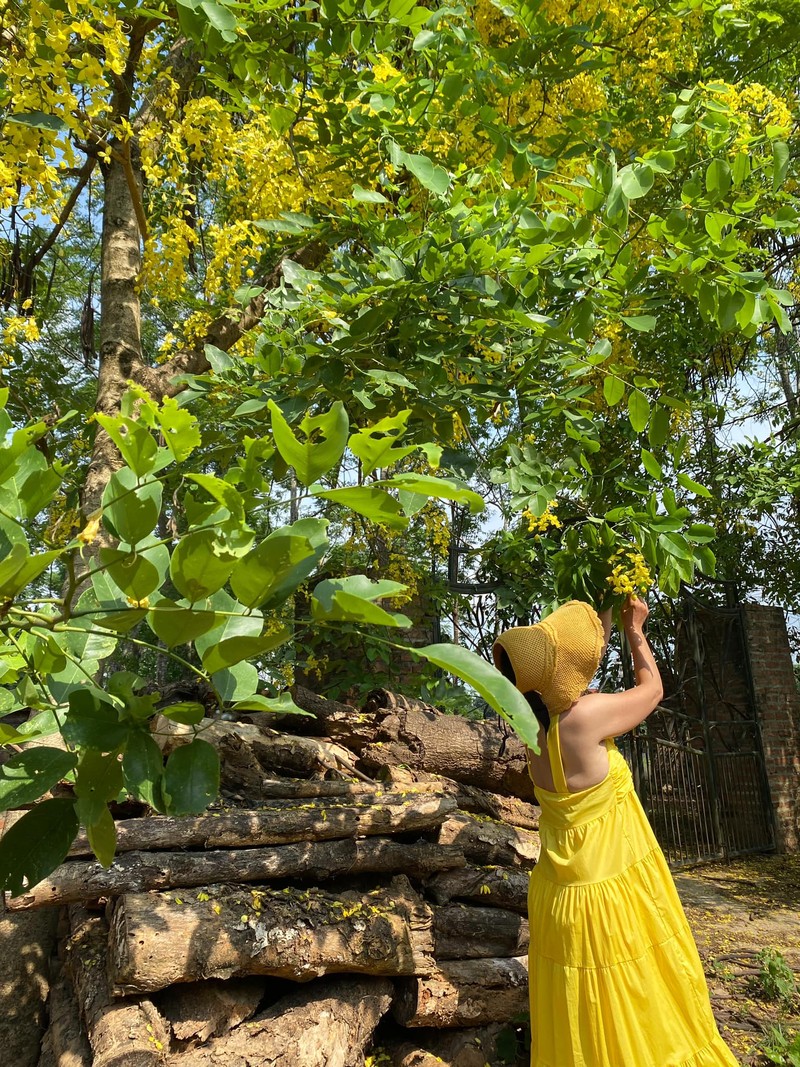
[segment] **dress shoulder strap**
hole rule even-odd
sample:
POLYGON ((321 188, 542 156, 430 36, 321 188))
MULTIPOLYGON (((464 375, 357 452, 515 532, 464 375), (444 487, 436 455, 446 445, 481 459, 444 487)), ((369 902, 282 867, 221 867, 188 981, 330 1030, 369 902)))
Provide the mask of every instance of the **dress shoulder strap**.
POLYGON ((551 772, 556 791, 564 793, 569 792, 563 765, 559 733, 559 722, 560 716, 556 714, 552 716, 547 735, 547 742, 548 754, 551 772))

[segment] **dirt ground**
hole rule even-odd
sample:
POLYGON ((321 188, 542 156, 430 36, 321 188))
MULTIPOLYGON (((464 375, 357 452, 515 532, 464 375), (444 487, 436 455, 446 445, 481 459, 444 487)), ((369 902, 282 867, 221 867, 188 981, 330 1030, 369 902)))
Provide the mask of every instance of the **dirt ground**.
POLYGON ((706 970, 715 1013, 723 1035, 741 1064, 761 1067, 771 1062, 760 1051, 770 1024, 780 1024, 788 1035, 800 1029, 800 855, 786 856, 760 855, 724 864, 709 865, 676 874, 676 882, 706 970), (769 997, 770 979, 764 977, 764 964, 758 954, 773 949, 773 972, 782 973, 782 959, 793 972, 797 988, 789 1001, 769 997))

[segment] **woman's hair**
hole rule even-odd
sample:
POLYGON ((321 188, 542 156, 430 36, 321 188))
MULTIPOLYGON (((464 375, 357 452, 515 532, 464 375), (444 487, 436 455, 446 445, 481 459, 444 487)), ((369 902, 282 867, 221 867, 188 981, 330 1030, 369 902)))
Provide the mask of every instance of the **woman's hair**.
MULTIPOLYGON (((547 732, 550 724, 550 716, 547 708, 539 693, 533 689, 523 694, 543 729, 547 732)), ((499 667, 504 676, 509 679, 512 683, 516 684, 516 676, 505 648, 499 645, 499 667)))

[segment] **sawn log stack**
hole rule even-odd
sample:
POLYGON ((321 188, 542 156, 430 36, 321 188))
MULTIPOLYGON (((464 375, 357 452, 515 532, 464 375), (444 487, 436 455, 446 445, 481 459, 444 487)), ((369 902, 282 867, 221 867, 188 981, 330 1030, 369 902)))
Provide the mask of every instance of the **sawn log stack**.
MULTIPOLYGON (((297 688, 293 698, 315 716, 303 721, 306 737, 287 732, 299 722, 207 720, 197 729, 221 751, 222 801, 200 817, 172 818, 149 813, 117 820, 118 854, 109 870, 94 861, 85 838, 77 838, 66 862, 30 892, 5 902, 11 911, 49 906, 64 909, 58 959, 53 961, 47 1032, 39 1067, 260 1067, 362 1067, 366 1065, 480 1067, 525 1059, 517 1028, 527 1008, 527 882, 538 855, 538 816, 521 743, 494 722, 473 723, 378 689, 360 711, 297 688)), ((191 739, 194 730, 161 719, 156 733, 167 751, 191 739)))

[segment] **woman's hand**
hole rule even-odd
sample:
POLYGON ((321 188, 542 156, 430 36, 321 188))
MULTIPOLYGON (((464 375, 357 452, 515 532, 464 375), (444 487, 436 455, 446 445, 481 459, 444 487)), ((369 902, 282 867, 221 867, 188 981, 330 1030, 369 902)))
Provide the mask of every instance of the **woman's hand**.
POLYGON ((649 614, 649 609, 645 601, 634 596, 629 595, 622 609, 622 619, 624 627, 626 631, 642 632, 646 620, 649 614))

